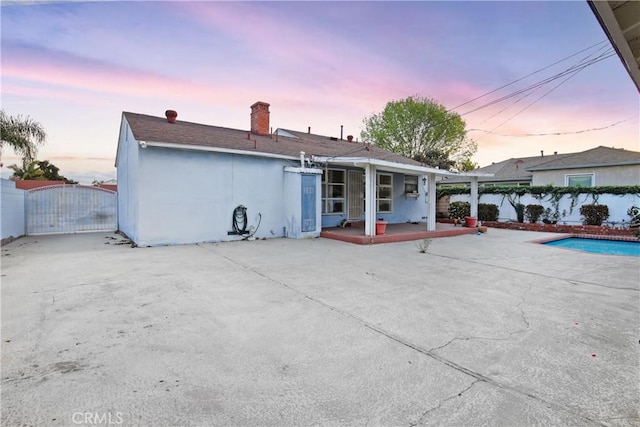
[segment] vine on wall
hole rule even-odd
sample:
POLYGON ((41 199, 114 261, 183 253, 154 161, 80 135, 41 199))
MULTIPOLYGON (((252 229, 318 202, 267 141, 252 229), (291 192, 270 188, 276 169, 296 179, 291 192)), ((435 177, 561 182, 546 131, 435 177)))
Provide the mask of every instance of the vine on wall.
MULTIPOLYGON (((477 190, 479 195, 488 194, 498 194, 503 196, 502 202, 506 198, 517 212, 520 199, 523 195, 528 194, 540 201, 547 200, 550 202, 556 217, 560 217, 559 207, 559 203, 563 196, 568 195, 571 200, 569 214, 571 214, 577 205, 586 203, 589 196, 594 204, 598 205, 598 199, 601 194, 607 194, 624 196, 629 194, 633 195, 640 196, 640 185, 636 186, 610 186, 588 187, 558 187, 550 185, 546 186, 531 186, 527 187, 519 186, 501 186, 481 187, 477 190), (578 198, 582 195, 585 197, 581 204, 578 198)), ((447 195, 451 195, 470 194, 470 187, 454 187, 452 188, 441 188, 437 189, 436 194, 437 199, 447 195)))
MULTIPOLYGON (((520 196, 527 194, 544 198, 552 195, 559 199, 564 195, 569 194, 573 198, 581 194, 590 195, 597 198, 601 194, 624 195, 632 194, 640 196, 640 185, 634 186, 610 186, 588 187, 559 187, 548 185, 550 186, 531 186, 527 187, 519 186, 501 186, 481 187, 477 190, 480 195, 485 194, 513 194, 520 196)), ((438 188, 436 193, 438 198, 448 195, 470 194, 470 188, 466 187, 455 187, 451 188, 438 188)))

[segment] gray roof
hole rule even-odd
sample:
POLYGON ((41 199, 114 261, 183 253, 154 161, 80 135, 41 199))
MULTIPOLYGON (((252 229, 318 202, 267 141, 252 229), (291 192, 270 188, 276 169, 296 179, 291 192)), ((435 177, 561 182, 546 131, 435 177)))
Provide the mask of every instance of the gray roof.
POLYGON ((123 112, 123 116, 127 121, 136 140, 140 141, 168 143, 179 145, 209 147, 238 150, 256 154, 263 153, 286 156, 299 157, 300 151, 304 151, 306 156, 333 157, 364 157, 410 165, 421 166, 419 162, 368 144, 347 141, 309 133, 286 130, 287 133, 294 136, 273 135, 261 136, 246 130, 241 130, 181 121, 170 123, 164 118, 129 112, 123 112))
MULTIPOLYGON (((512 158, 477 169, 472 172, 493 173, 494 177, 480 177, 478 182, 498 182, 531 181, 534 171, 581 168, 590 167, 605 167, 640 164, 640 152, 600 146, 583 152, 516 158, 512 158)), ((452 177, 443 182, 448 184, 460 182, 468 182, 468 179, 452 177)))
MULTIPOLYGON (((541 164, 546 163, 553 159, 558 159, 572 154, 555 154, 551 156, 538 156, 532 157, 512 158, 480 168, 474 170, 473 172, 488 173, 493 174, 493 177, 480 177, 478 182, 525 181, 531 181, 532 177, 532 173, 529 169, 541 164)), ((458 178, 449 178, 446 183, 464 182, 468 182, 468 179, 458 178)))
POLYGON ((552 160, 544 163, 529 167, 528 170, 535 171, 579 168, 592 167, 607 167, 629 165, 640 165, 640 152, 600 146, 592 149, 559 157, 551 157, 552 160))

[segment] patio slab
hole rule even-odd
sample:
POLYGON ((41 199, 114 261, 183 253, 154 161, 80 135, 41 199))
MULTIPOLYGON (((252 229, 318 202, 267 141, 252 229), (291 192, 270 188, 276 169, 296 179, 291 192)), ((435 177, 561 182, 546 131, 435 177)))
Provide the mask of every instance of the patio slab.
POLYGON ((355 223, 345 227, 335 227, 322 229, 320 236, 325 238, 363 245, 374 244, 403 242, 421 240, 427 238, 451 237, 460 235, 475 234, 479 231, 486 233, 488 227, 473 227, 455 226, 452 224, 436 223, 436 230, 426 231, 426 223, 410 223, 388 224, 384 234, 369 236, 364 236, 364 224, 360 223, 355 223))
POLYGON ((2 247, 2 390, 2 425, 64 425, 109 424, 153 426, 194 425, 247 426, 355 425, 481 425, 504 426, 553 425, 639 425, 639 271, 638 258, 584 253, 529 242, 551 234, 493 229, 486 234, 433 239, 427 253, 419 253, 415 242, 360 246, 327 239, 295 240, 281 239, 134 249, 118 235, 102 233, 22 238, 2 247))

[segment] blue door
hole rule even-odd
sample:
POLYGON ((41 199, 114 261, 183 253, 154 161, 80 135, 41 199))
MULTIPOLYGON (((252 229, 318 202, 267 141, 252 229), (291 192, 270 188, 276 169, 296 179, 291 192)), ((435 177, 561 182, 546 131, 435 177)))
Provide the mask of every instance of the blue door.
POLYGON ((301 228, 302 232, 310 232, 315 231, 316 227, 316 175, 303 174, 301 177, 302 194, 301 221, 302 221, 301 228))

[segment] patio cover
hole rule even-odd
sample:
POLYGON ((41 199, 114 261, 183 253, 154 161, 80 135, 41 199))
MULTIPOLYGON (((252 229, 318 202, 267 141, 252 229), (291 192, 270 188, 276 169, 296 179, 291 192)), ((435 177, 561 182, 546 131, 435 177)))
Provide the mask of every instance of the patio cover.
POLYGON ((477 216, 478 202, 478 177, 485 176, 493 176, 492 174, 468 172, 464 173, 458 173, 429 167, 406 164, 365 157, 329 157, 311 156, 312 162, 333 165, 359 167, 365 169, 365 236, 376 236, 376 172, 381 171, 402 173, 408 175, 421 175, 427 178, 427 188, 426 192, 428 209, 427 216, 427 231, 436 231, 436 175, 445 176, 467 177, 471 184, 471 216, 477 216))

